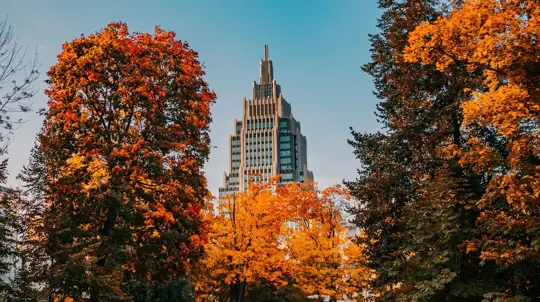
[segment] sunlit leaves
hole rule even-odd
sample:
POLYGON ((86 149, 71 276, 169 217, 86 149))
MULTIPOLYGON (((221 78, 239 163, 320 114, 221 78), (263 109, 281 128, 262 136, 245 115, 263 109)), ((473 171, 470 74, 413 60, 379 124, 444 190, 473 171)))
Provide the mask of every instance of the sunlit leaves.
POLYGON ((52 255, 55 260, 54 272, 59 288, 68 288, 70 297, 86 294, 94 298, 127 300, 131 292, 138 292, 134 286, 146 280, 150 284, 165 283, 186 273, 192 260, 200 255, 206 232, 201 216, 207 194, 206 181, 201 169, 209 154, 209 139, 210 107, 215 97, 203 79, 204 73, 197 59, 197 55, 187 44, 175 39, 175 33, 156 28, 154 34, 130 33, 124 22, 112 23, 101 31, 63 44, 57 63, 48 72, 50 86, 46 91, 49 99, 43 131, 40 137, 41 147, 45 154, 54 154, 47 162, 47 219, 52 255))
POLYGON ((293 183, 277 186, 274 179, 269 183, 250 183, 247 192, 227 197, 219 201, 218 212, 213 219, 209 242, 206 248, 206 256, 197 272, 197 289, 199 298, 227 298, 235 301, 244 297, 252 290, 260 285, 274 289, 276 293, 285 286, 297 288, 307 296, 314 295, 338 298, 357 295, 366 285, 365 281, 371 277, 371 273, 365 266, 365 259, 361 247, 352 242, 341 215, 342 204, 348 197, 348 192, 339 186, 331 187, 318 193, 313 183, 293 183))
POLYGON ((238 193, 234 196, 229 196, 219 201, 218 212, 212 220, 212 229, 209 243, 206 249, 206 256, 203 263, 206 279, 202 278, 199 282, 199 290, 205 289, 210 292, 200 292, 201 297, 210 294, 216 296, 222 295, 230 290, 233 299, 241 295, 246 295, 249 287, 256 283, 262 282, 270 284, 277 288, 283 286, 287 283, 285 277, 288 270, 284 252, 280 245, 280 241, 286 230, 285 223, 289 217, 282 196, 272 194, 273 179, 272 183, 251 183, 248 187, 248 193, 238 193))
POLYGON ((367 282, 372 276, 372 272, 365 266, 366 259, 362 251, 362 247, 353 242, 341 214, 345 202, 350 198, 348 191, 338 186, 330 187, 319 193, 307 186, 301 184, 285 186, 280 192, 284 196, 302 196, 303 202, 298 204, 292 197, 289 201, 293 201, 291 205, 296 207, 291 218, 296 224, 298 229, 290 233, 285 243, 288 256, 290 260, 292 273, 295 279, 295 284, 307 294, 322 298, 326 296, 334 299, 351 298, 356 296, 367 286, 367 282))
POLYGON ((497 285, 507 290, 494 296, 522 298, 521 294, 538 296, 540 285, 531 278, 539 268, 540 250, 536 239, 540 234, 540 189, 538 180, 540 176, 539 138, 540 132, 540 80, 538 35, 540 31, 540 2, 527 0, 500 1, 492 0, 470 0, 466 1, 453 1, 453 8, 448 15, 431 22, 425 22, 409 35, 409 45, 405 50, 404 57, 409 62, 436 66, 438 70, 445 73, 462 66, 467 69, 469 80, 463 89, 468 96, 461 105, 463 116, 462 130, 465 134, 464 146, 454 144, 444 148, 441 154, 449 159, 455 158, 463 169, 471 169, 482 176, 487 188, 475 203, 480 212, 476 220, 481 231, 476 237, 463 243, 468 253, 478 253, 482 264, 495 263, 502 270, 512 271, 513 283, 497 285), (493 133, 492 138, 487 138, 486 133, 493 133))

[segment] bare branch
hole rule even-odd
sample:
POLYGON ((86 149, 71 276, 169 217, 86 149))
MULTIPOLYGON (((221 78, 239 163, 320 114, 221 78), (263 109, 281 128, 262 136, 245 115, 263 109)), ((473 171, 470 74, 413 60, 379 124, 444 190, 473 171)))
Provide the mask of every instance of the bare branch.
POLYGON ((4 154, 16 126, 25 122, 21 119, 13 119, 11 114, 31 111, 31 98, 37 93, 34 84, 39 76, 39 69, 41 66, 38 55, 36 50, 32 59, 27 60, 27 50, 18 44, 15 37, 13 27, 7 23, 7 17, 2 21, 0 21, 0 142, 4 142, 0 146, 0 154, 4 154))

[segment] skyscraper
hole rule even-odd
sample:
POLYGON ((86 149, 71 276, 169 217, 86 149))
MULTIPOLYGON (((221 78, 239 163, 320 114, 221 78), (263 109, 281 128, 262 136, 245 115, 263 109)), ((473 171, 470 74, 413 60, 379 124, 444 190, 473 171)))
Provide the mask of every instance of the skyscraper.
POLYGON ((313 179, 313 173, 307 169, 307 139, 301 132, 300 123, 292 116, 291 105, 284 99, 281 89, 274 78, 273 65, 268 53, 268 46, 265 44, 264 58, 260 63, 260 76, 259 83, 253 81, 252 99, 243 98, 242 105, 242 120, 234 120, 234 132, 229 137, 229 170, 224 173, 223 186, 219 190, 219 197, 233 194, 240 191, 245 191, 251 175, 260 175, 260 179, 264 181, 281 173, 281 183, 297 181, 302 182, 307 179, 313 179))

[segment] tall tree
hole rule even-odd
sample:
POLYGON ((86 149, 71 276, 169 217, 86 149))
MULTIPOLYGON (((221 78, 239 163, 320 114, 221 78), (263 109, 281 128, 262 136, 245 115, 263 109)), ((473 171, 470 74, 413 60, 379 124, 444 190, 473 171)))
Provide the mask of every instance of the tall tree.
MULTIPOLYGON (((427 0, 413 0, 393 1, 381 0, 378 5, 385 10, 378 23, 381 32, 370 37, 372 45, 372 61, 362 68, 374 77, 377 98, 381 99, 377 114, 385 129, 383 133, 369 134, 353 133, 351 144, 357 157, 362 163, 358 180, 346 183, 353 194, 362 205, 354 211, 356 224, 367 234, 358 241, 366 246, 366 252, 371 265, 377 272, 378 278, 371 284, 381 300, 424 301, 476 301, 495 288, 495 280, 501 277, 490 264, 482 265, 478 259, 479 253, 468 253, 463 243, 477 236, 479 230, 476 224, 477 209, 473 204, 486 190, 487 184, 483 176, 468 168, 460 166, 456 160, 441 155, 445 147, 453 144, 462 148, 464 144, 462 127, 463 115, 461 105, 471 93, 465 87, 477 81, 479 74, 459 64, 441 72, 435 65, 406 61, 403 53, 408 45, 408 35, 418 26, 445 16, 449 11, 445 1, 427 0)), ((482 131, 483 139, 498 145, 492 131, 482 131)))
POLYGON ((458 66, 466 67, 470 74, 479 74, 476 81, 468 81, 464 89, 471 92, 471 96, 462 104, 463 114, 464 146, 454 143, 447 146, 444 150, 449 158, 455 158, 461 167, 471 169, 482 175, 487 183, 487 189, 475 203, 480 212, 476 218, 480 231, 475 237, 463 242, 470 254, 479 252, 481 262, 498 264, 497 271, 504 273, 505 278, 497 283, 494 291, 486 294, 487 298, 534 300, 540 297, 540 210, 540 46, 538 42, 540 31, 540 2, 528 0, 502 1, 488 0, 453 1, 453 9, 448 15, 435 21, 421 24, 409 36, 410 45, 405 52, 407 61, 427 65, 435 65, 440 72, 447 72, 458 66), (485 131, 492 131, 496 137, 496 143, 485 139, 485 131))
POLYGON ((206 236, 201 214, 208 192, 205 178, 201 170, 209 152, 210 107, 215 97, 202 77, 204 73, 194 51, 185 43, 175 39, 175 34, 156 27, 154 34, 128 32, 127 24, 116 22, 96 33, 81 37, 63 45, 58 61, 48 72, 48 109, 40 139, 41 150, 46 155, 46 201, 45 224, 49 254, 51 258, 52 287, 55 293, 76 299, 87 298, 91 301, 111 301, 132 299, 136 284, 162 284, 185 275, 190 263, 202 254, 201 238, 206 236))

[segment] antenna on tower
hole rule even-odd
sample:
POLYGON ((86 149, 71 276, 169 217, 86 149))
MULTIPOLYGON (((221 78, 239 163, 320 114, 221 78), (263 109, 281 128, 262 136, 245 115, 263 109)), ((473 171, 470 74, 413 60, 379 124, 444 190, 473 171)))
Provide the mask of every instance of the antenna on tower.
POLYGON ((264 58, 265 56, 265 61, 268 61, 268 45, 265 44, 265 53, 264 58))

